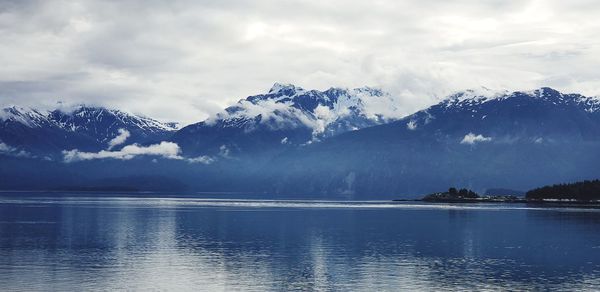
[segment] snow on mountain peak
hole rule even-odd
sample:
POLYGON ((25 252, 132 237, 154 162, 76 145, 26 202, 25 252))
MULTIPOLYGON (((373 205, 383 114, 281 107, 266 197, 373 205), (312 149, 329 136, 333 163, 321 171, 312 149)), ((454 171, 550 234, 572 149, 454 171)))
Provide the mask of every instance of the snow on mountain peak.
POLYGON ((558 95, 562 96, 563 94, 556 90, 549 87, 542 87, 539 89, 537 89, 533 91, 533 93, 536 97, 540 97, 549 96, 558 95))
POLYGON ((14 106, 13 106, 2 109, 0 112, 0 120, 17 122, 31 128, 36 127, 40 127, 49 121, 47 117, 48 112, 36 110, 36 109, 20 107, 14 106))
POLYGON ((86 124, 95 121, 100 121, 104 119, 112 120, 113 119, 124 125, 141 129, 142 130, 151 132, 168 131, 173 131, 177 129, 176 124, 168 123, 163 123, 148 117, 131 113, 125 111, 114 109, 109 109, 101 107, 91 107, 83 105, 76 108, 69 115, 74 118, 66 119, 73 124, 86 124))
POLYGON ((505 90, 493 90, 486 87, 480 87, 476 88, 469 89, 455 93, 446 98, 444 102, 445 102, 447 107, 465 104, 481 103, 507 96, 509 92, 505 90))
POLYGON ((353 89, 331 88, 324 91, 312 90, 305 90, 294 85, 276 83, 267 94, 251 96, 230 107, 213 117, 207 119, 204 123, 208 125, 213 125, 218 122, 225 127, 247 127, 252 130, 258 125, 264 125, 272 129, 282 129, 302 127, 312 128, 314 135, 332 135, 339 131, 344 131, 382 123, 399 117, 399 111, 390 95, 378 89, 367 87, 353 89))
POLYGON ((10 121, 22 124, 30 128, 53 127, 57 127, 72 132, 85 128, 97 128, 100 123, 112 123, 116 122, 150 132, 173 131, 177 130, 177 124, 169 123, 162 123, 153 119, 142 116, 131 114, 123 111, 108 109, 101 107, 94 107, 82 105, 72 107, 63 107, 50 111, 41 111, 36 109, 13 106, 0 110, 0 121, 10 121))
POLYGON ((536 98, 556 105, 561 104, 573 104, 581 106, 587 111, 592 113, 600 111, 600 99, 596 97, 591 97, 585 96, 578 94, 565 94, 558 91, 554 89, 547 87, 542 87, 542 88, 531 91, 524 93, 536 98))
POLYGON ((543 87, 528 91, 520 91, 510 92, 505 90, 497 91, 487 89, 483 88, 474 90, 473 89, 460 92, 451 95, 442 102, 446 108, 467 107, 474 106, 494 100, 501 100, 513 98, 513 97, 526 98, 556 105, 575 105, 582 106, 587 112, 596 112, 600 111, 600 99, 592 97, 588 97, 578 94, 565 94, 548 87, 543 87))
POLYGON ((585 108, 585 110, 591 113, 599 113, 600 111, 600 97, 583 97, 580 102, 585 108))
POLYGON ((303 88, 295 86, 296 85, 283 83, 276 82, 271 88, 269 91, 269 94, 283 94, 289 96, 290 96, 297 93, 295 92, 303 92, 304 90, 303 88))

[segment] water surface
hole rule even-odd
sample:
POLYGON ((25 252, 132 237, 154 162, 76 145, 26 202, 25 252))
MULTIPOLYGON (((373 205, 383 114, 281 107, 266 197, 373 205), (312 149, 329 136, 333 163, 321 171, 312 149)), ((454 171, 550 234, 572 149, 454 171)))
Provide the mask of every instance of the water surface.
POLYGON ((106 196, 4 193, 0 195, 0 290, 175 290, 231 291, 334 290, 394 291, 400 288, 426 290, 547 290, 600 290, 600 210, 576 208, 538 208, 520 204, 438 205, 415 203, 247 200, 227 200, 180 198, 157 198, 128 195, 106 196))

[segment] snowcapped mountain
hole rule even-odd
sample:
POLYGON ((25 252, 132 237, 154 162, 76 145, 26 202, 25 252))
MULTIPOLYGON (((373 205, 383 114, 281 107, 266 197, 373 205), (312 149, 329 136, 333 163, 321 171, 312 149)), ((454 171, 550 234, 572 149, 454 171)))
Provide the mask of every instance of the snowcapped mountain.
POLYGON ((177 129, 175 124, 171 123, 162 123, 156 120, 146 117, 128 113, 118 110, 95 107, 80 106, 70 111, 65 111, 57 110, 50 112, 49 119, 61 128, 69 131, 82 133, 95 138, 98 142, 103 143, 108 141, 116 135, 119 129, 123 129, 129 131, 134 137, 137 136, 141 139, 164 137, 166 133, 169 133, 177 129))
POLYGON ((228 108, 214 118, 208 120, 204 123, 210 125, 222 121, 224 126, 231 127, 243 127, 248 131, 263 126, 274 130, 305 127, 311 129, 314 137, 322 138, 386 122, 397 118, 397 114, 386 116, 372 106, 377 104, 391 112, 398 111, 390 95, 379 90, 367 87, 352 89, 331 88, 325 91, 308 90, 289 84, 275 83, 267 94, 251 96, 228 108))
POLYGON ((324 91, 308 90, 289 84, 276 83, 267 93, 247 97, 208 120, 188 126, 176 133, 173 139, 183 147, 184 151, 196 153, 215 152, 223 146, 236 150, 257 150, 284 145, 300 145, 307 144, 343 133, 385 123, 397 119, 400 114, 392 97, 380 90, 367 87, 352 89, 331 88, 324 91))
POLYGON ((28 109, 20 107, 13 106, 13 107, 4 108, 0 113, 0 121, 6 123, 10 122, 15 123, 19 123, 31 128, 36 127, 42 127, 50 125, 48 118, 48 113, 43 111, 39 111, 34 109, 28 109))
POLYGON ((264 168, 266 181, 276 181, 274 192, 296 192, 303 189, 310 193, 337 194, 359 197, 371 194, 419 194, 443 190, 449 186, 462 186, 483 191, 487 188, 501 187, 525 190, 536 185, 575 180, 600 176, 600 103, 598 99, 575 94, 564 94, 550 88, 541 88, 527 92, 468 91, 457 93, 435 105, 394 122, 346 133, 282 156, 264 168))
POLYGON ((174 124, 165 124, 149 118, 119 111, 100 107, 79 106, 68 111, 60 109, 49 111, 44 111, 13 106, 0 110, 0 141, 5 144, 16 149, 22 149, 31 153, 47 154, 68 149, 84 149, 94 151, 106 148, 106 143, 118 135, 124 129, 130 133, 130 141, 140 143, 166 138, 177 129, 174 124))
POLYGON ((574 139, 599 139, 600 107, 600 99, 593 97, 588 97, 577 94, 564 94, 548 87, 526 92, 493 92, 489 91, 484 94, 475 94, 471 91, 460 92, 449 97, 440 103, 403 119, 400 123, 406 123, 411 130, 441 130, 447 135, 465 135, 467 131, 489 136, 496 142, 522 140, 534 141, 551 140, 561 141, 567 137, 574 139))
POLYGON ((541 185, 600 177, 600 99, 576 94, 564 94, 550 88, 515 92, 481 89, 458 92, 430 107, 403 118, 392 96, 373 88, 346 89, 332 88, 324 91, 306 90, 293 85, 276 84, 267 93, 247 97, 208 120, 176 130, 174 126, 115 110, 83 106, 70 110, 42 111, 12 107, 0 111, 0 188, 28 188, 34 185, 44 189, 60 186, 108 186, 122 185, 143 189, 158 178, 199 191, 228 191, 332 197, 337 196, 354 199, 413 197, 426 193, 445 190, 450 186, 465 187, 482 192, 489 188, 523 190, 541 185), (71 150, 69 154, 94 158, 68 161, 61 150, 71 150), (136 155, 142 153, 168 153, 166 156, 136 155), (44 158, 49 152, 52 159, 26 159, 31 157, 44 158))
POLYGON ((530 91, 519 91, 515 92, 501 91, 494 91, 484 88, 473 90, 468 90, 456 93, 448 97, 441 103, 448 108, 453 107, 459 108, 470 107, 475 107, 487 102, 494 101, 511 99, 528 99, 532 101, 562 106, 568 106, 572 105, 579 106, 589 112, 595 112, 600 111, 600 98, 596 97, 588 97, 578 94, 564 94, 551 88, 543 87, 542 88, 530 91))

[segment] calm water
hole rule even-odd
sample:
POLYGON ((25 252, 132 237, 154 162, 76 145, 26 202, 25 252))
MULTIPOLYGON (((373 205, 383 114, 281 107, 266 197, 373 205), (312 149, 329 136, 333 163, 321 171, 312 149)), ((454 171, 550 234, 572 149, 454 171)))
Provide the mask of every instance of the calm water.
POLYGON ((0 290, 149 290, 263 291, 280 290, 358 290, 373 291, 406 289, 433 290, 496 290, 509 288, 515 290, 600 290, 600 210, 528 208, 524 205, 479 205, 459 206, 377 202, 335 202, 237 201, 200 199, 101 197, 44 197, 4 194, 0 196, 0 290))

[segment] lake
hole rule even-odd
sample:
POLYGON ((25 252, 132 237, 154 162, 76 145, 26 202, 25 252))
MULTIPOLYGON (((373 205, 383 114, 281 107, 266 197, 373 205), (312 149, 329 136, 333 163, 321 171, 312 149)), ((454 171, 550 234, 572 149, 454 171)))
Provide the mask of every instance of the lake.
POLYGON ((600 290, 600 210, 594 209, 528 207, 524 204, 435 205, 422 203, 307 201, 240 200, 175 197, 160 198, 155 195, 118 195, 1 193, 0 198, 0 290, 78 291, 82 290, 271 291, 307 290, 327 291, 338 290, 386 291, 409 290, 600 290))

